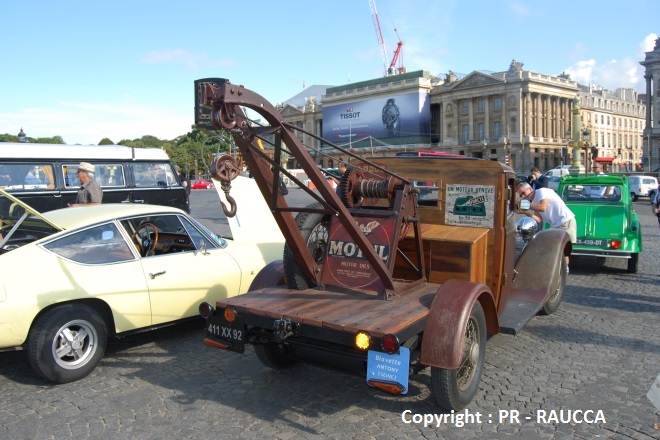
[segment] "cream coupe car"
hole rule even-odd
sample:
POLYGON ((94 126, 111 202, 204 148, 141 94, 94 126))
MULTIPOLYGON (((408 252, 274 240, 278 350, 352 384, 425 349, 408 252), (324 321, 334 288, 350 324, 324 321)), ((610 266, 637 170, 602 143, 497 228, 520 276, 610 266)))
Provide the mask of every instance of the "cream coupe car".
MULTIPOLYGON (((232 239, 217 236, 181 210, 162 206, 130 204, 105 204, 56 210, 40 214, 0 189, 0 350, 26 349, 29 362, 38 375, 53 382, 64 383, 80 379, 89 374, 103 357, 108 337, 124 336, 133 332, 153 329, 189 318, 198 318, 198 305, 247 292, 253 282, 272 284, 279 277, 284 240, 261 197, 253 196, 257 202, 240 208, 242 219, 230 219, 232 239)), ((231 186, 233 195, 241 190, 256 191, 253 181, 231 186)))

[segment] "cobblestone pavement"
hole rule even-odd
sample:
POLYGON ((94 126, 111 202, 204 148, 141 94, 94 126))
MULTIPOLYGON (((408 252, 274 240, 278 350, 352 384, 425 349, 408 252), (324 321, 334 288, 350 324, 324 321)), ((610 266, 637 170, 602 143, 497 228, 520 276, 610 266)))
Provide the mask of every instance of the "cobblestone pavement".
POLYGON ((473 417, 463 425, 458 417, 441 424, 406 423, 439 412, 430 393, 430 375, 428 370, 412 377, 408 396, 394 397, 368 387, 363 378, 299 363, 285 372, 274 372, 258 362, 250 346, 244 356, 204 346, 201 321, 110 341, 105 358, 90 376, 73 384, 53 385, 40 379, 31 371, 24 352, 0 353, 0 439, 192 439, 233 438, 238 439, 359 438, 363 439, 454 438, 658 439, 660 434, 653 426, 660 421, 660 413, 645 396, 660 370, 660 230, 647 202, 636 202, 644 233, 644 250, 637 275, 626 274, 625 261, 608 260, 604 266, 597 266, 594 261, 573 259, 564 302, 554 316, 533 318, 518 336, 496 335, 489 340, 484 373, 476 399, 467 410, 473 417), (593 421, 601 413, 605 420, 583 423, 586 410, 594 410, 586 418, 593 421), (570 411, 579 411, 576 421, 566 421, 570 411), (503 411, 520 417, 498 420, 503 411), (545 410, 546 420, 536 418, 545 410))

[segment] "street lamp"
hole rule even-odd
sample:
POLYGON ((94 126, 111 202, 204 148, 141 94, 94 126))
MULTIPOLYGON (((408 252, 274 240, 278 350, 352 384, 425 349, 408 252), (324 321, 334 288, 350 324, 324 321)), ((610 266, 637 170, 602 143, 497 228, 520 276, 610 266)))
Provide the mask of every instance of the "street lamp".
POLYGON ((21 143, 26 143, 27 141, 27 137, 21 126, 21 129, 18 135, 18 141, 21 143))
POLYGON ((487 152, 487 142, 485 138, 483 140, 483 158, 487 160, 490 159, 490 155, 487 152))
MULTIPOLYGON (((572 134, 572 140, 569 142, 573 149, 573 157, 571 167, 571 173, 578 174, 582 165, 581 160, 581 148, 589 146, 590 134, 590 129, 586 127, 583 131, 581 127, 581 122, 579 102, 579 97, 575 96, 573 99, 574 103, 572 114, 572 124, 571 128, 572 134)), ((588 155, 585 150, 585 159, 588 159, 588 155)))

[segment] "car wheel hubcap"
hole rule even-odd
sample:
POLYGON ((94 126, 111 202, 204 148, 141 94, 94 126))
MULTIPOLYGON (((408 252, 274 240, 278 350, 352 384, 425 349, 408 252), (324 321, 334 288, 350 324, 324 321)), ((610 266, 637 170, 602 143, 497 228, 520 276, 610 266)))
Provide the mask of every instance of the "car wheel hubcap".
POLYGON ((97 348, 98 335, 95 329, 89 322, 82 320, 72 320, 61 327, 57 332, 53 340, 52 349, 53 357, 57 365, 65 369, 74 369, 79 368, 87 363, 93 356, 97 348))

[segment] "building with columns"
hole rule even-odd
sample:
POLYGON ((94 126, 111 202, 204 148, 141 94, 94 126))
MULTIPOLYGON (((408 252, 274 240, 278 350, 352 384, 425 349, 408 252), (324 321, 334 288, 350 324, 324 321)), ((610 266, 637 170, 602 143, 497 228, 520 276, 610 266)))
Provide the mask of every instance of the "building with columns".
MULTIPOLYGON (((582 126, 579 131, 590 140, 581 151, 580 162, 589 170, 595 161, 601 162, 607 171, 629 171, 641 162, 646 107, 633 89, 618 89, 614 92, 591 86, 580 85, 565 74, 554 76, 523 70, 523 64, 514 60, 505 72, 475 71, 466 75, 456 75, 451 71, 442 78, 434 77, 423 71, 391 76, 337 87, 326 88, 325 94, 316 97, 308 90, 301 92, 314 98, 296 103, 290 100, 280 107, 286 121, 320 136, 323 132, 323 104, 349 103, 414 90, 430 96, 430 143, 391 144, 377 139, 352 144, 357 154, 368 157, 395 154, 401 151, 436 150, 509 163, 518 173, 528 173, 532 166, 547 170, 563 164, 571 164, 573 152, 569 145, 575 96, 581 109, 582 126)), ((331 167, 336 159, 346 158, 320 155, 317 162, 331 167)), ((306 135, 300 138, 308 146, 320 146, 318 141, 306 135)), ((657 67, 660 72, 660 57, 657 67)))
POLYGON ((656 38, 654 50, 646 53, 645 60, 639 63, 645 67, 646 93, 646 110, 645 114, 646 128, 644 135, 645 142, 644 149, 646 161, 650 165, 645 169, 652 170, 660 168, 660 38, 656 38))

